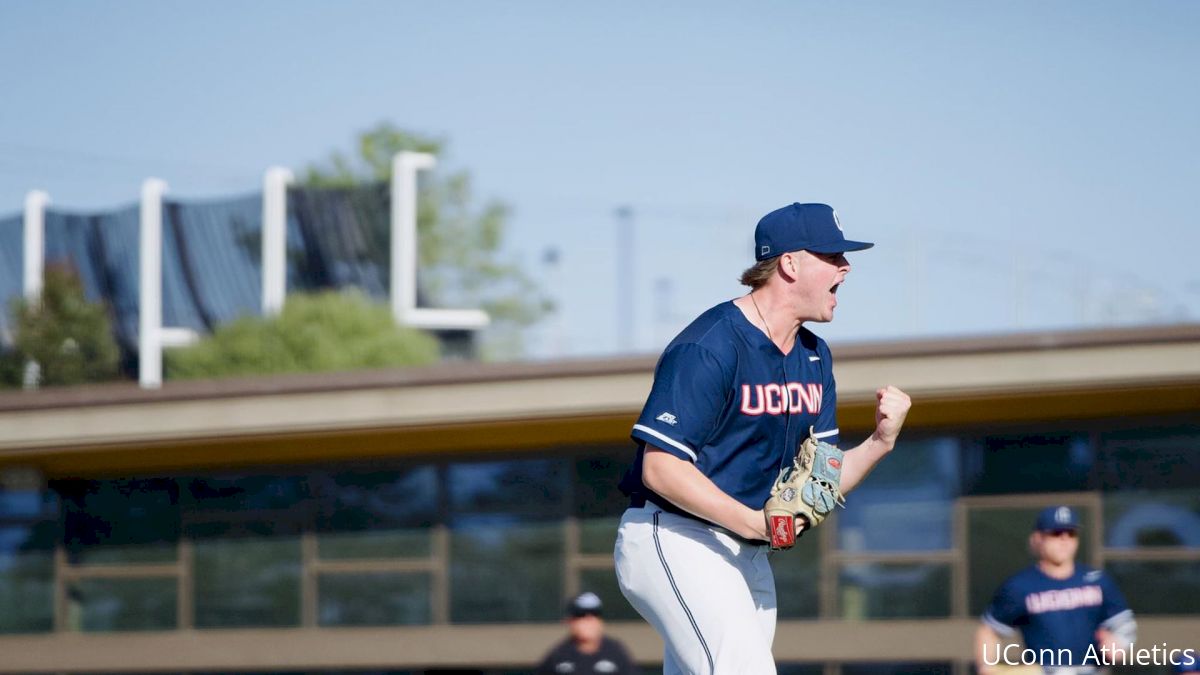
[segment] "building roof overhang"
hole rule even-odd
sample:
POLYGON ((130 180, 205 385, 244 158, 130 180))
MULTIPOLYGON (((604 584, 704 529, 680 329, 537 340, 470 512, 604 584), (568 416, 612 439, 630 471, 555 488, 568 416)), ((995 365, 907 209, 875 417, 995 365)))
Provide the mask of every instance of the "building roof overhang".
MULTIPOLYGON (((314 374, 168 383, 160 390, 142 390, 131 384, 86 386, 0 394, 0 466, 33 465, 51 476, 371 458, 459 451, 515 450, 571 444, 624 442, 649 390, 655 358, 649 357, 493 364, 460 362, 413 369, 314 374)), ((838 385, 839 421, 845 435, 870 431, 876 387, 895 383, 913 396, 915 402, 907 427, 918 429, 1135 415, 1174 414, 1200 410, 1200 324, 1159 327, 1036 333, 833 345, 838 385)))

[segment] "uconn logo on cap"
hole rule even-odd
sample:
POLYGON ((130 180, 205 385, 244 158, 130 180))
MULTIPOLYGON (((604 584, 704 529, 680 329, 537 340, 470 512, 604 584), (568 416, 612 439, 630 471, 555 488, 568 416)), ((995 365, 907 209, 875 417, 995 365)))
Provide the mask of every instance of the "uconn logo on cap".
POLYGON ((844 231, 840 223, 840 220, 835 210, 832 213, 833 222, 839 231, 844 232, 844 231))
POLYGON ((1064 506, 1065 507, 1059 507, 1055 512, 1054 519, 1056 523, 1063 524, 1070 524, 1072 520, 1072 515, 1070 509, 1064 506))

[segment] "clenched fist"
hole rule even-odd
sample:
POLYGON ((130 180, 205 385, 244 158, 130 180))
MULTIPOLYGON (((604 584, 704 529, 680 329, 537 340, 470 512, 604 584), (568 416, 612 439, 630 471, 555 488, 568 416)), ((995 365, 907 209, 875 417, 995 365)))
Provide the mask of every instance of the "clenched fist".
POLYGON ((912 403, 910 397, 900 389, 890 384, 876 391, 877 403, 875 415, 876 429, 875 433, 878 438, 890 446, 895 443, 912 403))

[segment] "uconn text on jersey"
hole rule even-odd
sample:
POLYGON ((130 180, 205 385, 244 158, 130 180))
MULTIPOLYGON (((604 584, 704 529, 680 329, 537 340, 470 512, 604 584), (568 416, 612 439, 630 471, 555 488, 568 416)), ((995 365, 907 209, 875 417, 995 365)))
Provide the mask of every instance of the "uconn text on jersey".
POLYGON ((740 410, 743 414, 755 416, 764 414, 775 415, 786 413, 794 414, 806 412, 816 415, 821 410, 823 391, 823 384, 807 384, 799 382, 759 384, 742 384, 741 389, 741 401, 740 410))

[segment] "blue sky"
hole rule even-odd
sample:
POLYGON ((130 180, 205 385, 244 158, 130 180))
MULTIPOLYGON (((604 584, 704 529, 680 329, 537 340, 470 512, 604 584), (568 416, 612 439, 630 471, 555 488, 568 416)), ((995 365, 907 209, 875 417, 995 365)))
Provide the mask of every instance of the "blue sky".
POLYGON ((6 2, 0 9, 0 214, 18 212, 27 189, 45 188, 58 208, 101 209, 131 202, 146 175, 166 178, 175 197, 198 198, 256 191, 268 165, 298 168, 350 145, 355 133, 381 121, 445 137, 451 145, 442 166, 472 170, 480 197, 502 199, 513 206, 508 253, 550 284, 563 310, 530 338, 535 356, 610 354, 618 345, 614 210, 627 203, 635 212, 635 349, 651 352, 697 312, 741 292, 735 278, 751 258, 751 232, 761 214, 795 200, 834 204, 850 237, 877 241, 877 248, 855 255, 834 323, 816 330, 837 341, 1200 320, 1200 229, 1194 203, 1200 180, 1200 39, 1200 2, 1165 1, 756 3, 302 2, 6 2), (540 263, 547 247, 562 252, 554 269, 540 263))

